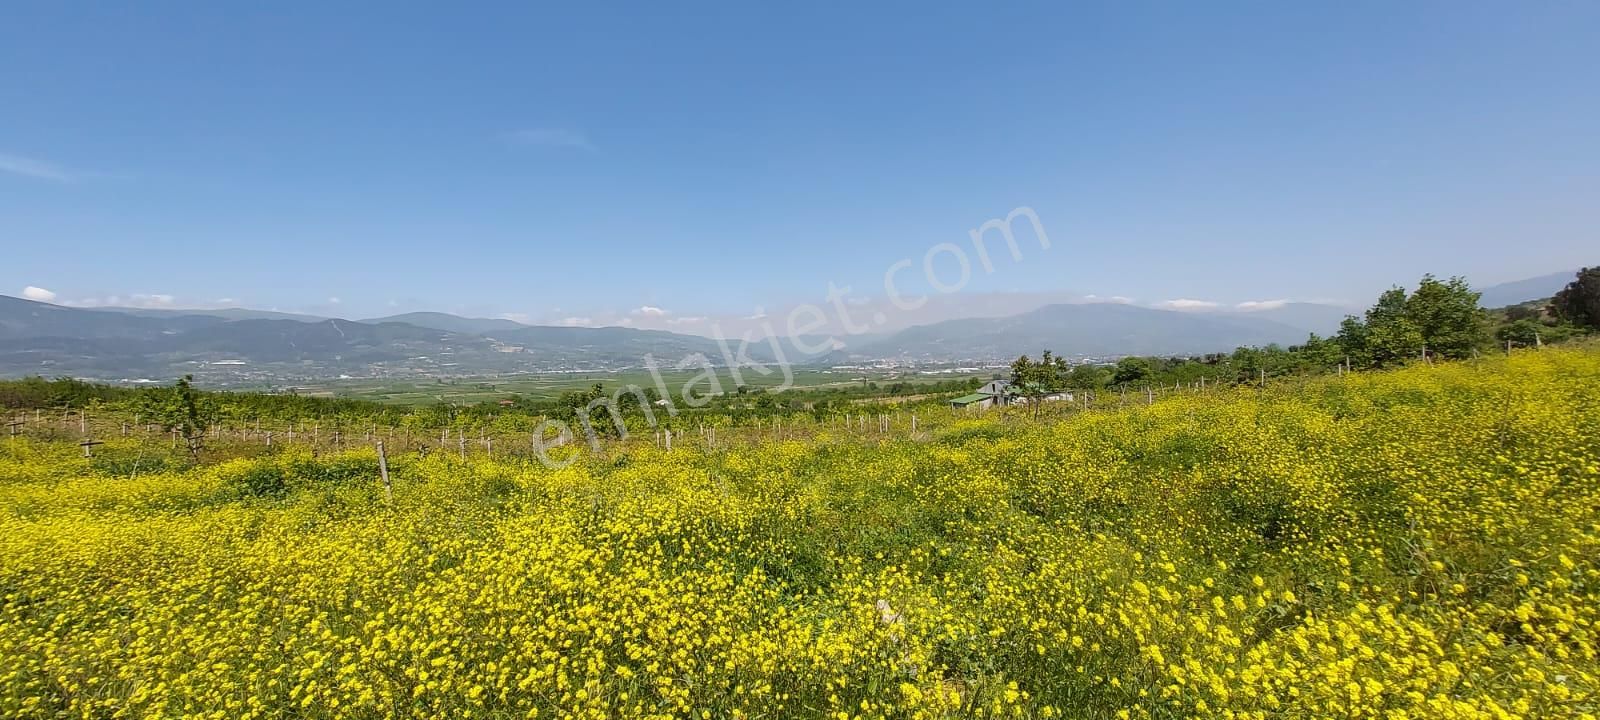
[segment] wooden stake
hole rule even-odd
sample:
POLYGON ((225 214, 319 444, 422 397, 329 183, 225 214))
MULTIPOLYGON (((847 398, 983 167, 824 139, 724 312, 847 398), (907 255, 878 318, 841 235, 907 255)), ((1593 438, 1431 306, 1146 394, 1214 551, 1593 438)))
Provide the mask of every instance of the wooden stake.
POLYGON ((392 488, 386 458, 385 445, 383 441, 377 442, 377 449, 380 473, 384 489, 386 505, 392 505, 392 488))

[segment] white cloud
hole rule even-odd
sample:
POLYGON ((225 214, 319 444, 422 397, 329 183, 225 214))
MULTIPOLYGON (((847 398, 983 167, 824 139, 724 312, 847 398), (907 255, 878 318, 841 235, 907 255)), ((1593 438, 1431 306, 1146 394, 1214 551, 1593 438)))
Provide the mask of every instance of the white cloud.
POLYGON ((1219 303, 1213 301, 1190 299, 1174 299, 1157 303, 1157 307, 1175 310, 1198 310, 1211 309, 1219 307, 1219 303))
POLYGON ((1104 297, 1093 294, 1085 295, 1083 300, 1093 303, 1106 303, 1127 304, 1133 302, 1133 299, 1123 296, 1114 296, 1104 297))
POLYGON ((1247 301, 1238 303, 1235 307, 1238 310, 1247 312, 1252 311, 1269 310, 1281 308, 1288 304, 1290 300, 1284 299, 1275 299, 1277 300, 1247 301))
POLYGON ((131 296, 130 303, 133 307, 148 308, 171 308, 176 304, 174 296, 167 294, 135 294, 131 296))
POLYGON ((337 305, 341 303, 341 298, 335 296, 327 298, 327 303, 330 305, 337 305))
POLYGON ((747 320, 759 320, 767 318, 768 316, 763 306, 757 306, 752 314, 743 318, 747 320))
POLYGON ((42 302, 52 302, 56 299, 57 294, 47 289, 34 286, 27 286, 22 291, 22 297, 31 300, 42 302))
POLYGON ((510 312, 499 315, 500 318, 523 324, 532 324, 532 316, 526 313, 519 313, 510 312))
POLYGON ((564 326, 575 327, 580 327, 592 325, 592 319, 588 317, 568 317, 561 320, 560 324, 564 326))
POLYGON ((616 323, 616 325, 626 327, 631 327, 634 322, 632 318, 624 318, 616 323))
POLYGON ((69 306, 89 308, 100 307, 126 307, 140 309, 199 309, 212 308, 233 303, 234 301, 226 298, 215 303, 179 303, 175 296, 169 294, 147 293, 137 293, 125 297, 116 295, 97 297, 89 297, 61 303, 69 306))
POLYGON ((18 156, 0 153, 0 172, 3 172, 33 179, 67 183, 74 182, 77 178, 76 174, 64 168, 45 162, 18 156))
POLYGON ((515 144, 527 146, 577 148, 587 150, 595 150, 593 146, 582 132, 559 128, 531 128, 512 132, 507 135, 507 139, 515 144))
POLYGON ((669 325, 692 324, 698 324, 706 322, 707 318, 702 316, 687 316, 685 317, 673 318, 666 321, 669 325))
POLYGON ((215 301, 217 305, 235 305, 238 301, 233 298, 220 298, 215 301))
POLYGON ((630 312, 634 315, 656 317, 660 317, 670 314, 669 311, 659 307, 645 305, 630 312))

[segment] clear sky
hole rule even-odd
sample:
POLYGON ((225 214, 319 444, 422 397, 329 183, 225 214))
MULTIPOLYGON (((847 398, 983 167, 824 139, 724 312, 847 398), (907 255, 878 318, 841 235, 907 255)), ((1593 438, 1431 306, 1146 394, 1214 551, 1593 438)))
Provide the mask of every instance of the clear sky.
POLYGON ((1024 239, 1021 263, 1000 252, 992 275, 977 268, 966 292, 1051 292, 1228 303, 1280 299, 1367 302, 1383 287, 1428 273, 1465 274, 1480 286, 1600 262, 1600 2, 1121 3, 795 3, 783 11, 742 4, 494 4, 158 2, 142 3, 8 2, 0 13, 0 294, 47 294, 62 303, 231 304, 362 317, 423 309, 539 320, 625 317, 648 305, 669 317, 734 314, 822 299, 830 281, 859 295, 881 295, 885 269, 943 242, 970 245, 968 231, 1021 205, 1035 209, 1053 244, 1046 252, 1024 239))

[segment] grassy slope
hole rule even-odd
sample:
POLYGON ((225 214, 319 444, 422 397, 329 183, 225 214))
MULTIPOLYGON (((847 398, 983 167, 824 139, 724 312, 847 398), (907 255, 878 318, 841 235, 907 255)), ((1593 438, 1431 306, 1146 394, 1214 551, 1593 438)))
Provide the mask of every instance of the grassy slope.
POLYGON ((1594 706, 1600 570, 1600 353, 1570 350, 1162 400, 1153 406, 1085 413, 1045 425, 954 415, 930 420, 931 437, 882 443, 834 431, 813 440, 708 452, 641 449, 552 471, 533 463, 397 458, 395 507, 383 507, 368 455, 264 458, 127 479, 62 445, 14 444, 0 451, 0 630, 0 716, 220 713, 229 716, 668 716, 869 717, 1008 716, 1130 717, 1382 715, 1393 717, 1576 716, 1594 706))

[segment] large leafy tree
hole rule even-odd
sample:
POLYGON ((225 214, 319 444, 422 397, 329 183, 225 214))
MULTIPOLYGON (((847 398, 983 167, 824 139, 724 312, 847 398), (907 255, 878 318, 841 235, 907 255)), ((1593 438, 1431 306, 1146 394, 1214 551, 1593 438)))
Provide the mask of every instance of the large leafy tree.
POLYGON ((1550 304, 1550 310, 1556 317, 1578 326, 1593 329, 1600 329, 1600 267, 1583 268, 1577 275, 1576 279, 1555 295, 1550 304))
POLYGON ((1115 367, 1112 382, 1119 385, 1134 383, 1144 380, 1154 374, 1154 369, 1150 360, 1142 357, 1126 357, 1118 361, 1115 367))
POLYGON ((1379 367, 1419 356, 1425 340, 1421 331, 1407 314, 1407 295, 1404 289, 1398 286, 1382 293, 1375 305, 1366 312, 1365 321, 1367 332, 1367 350, 1371 361, 1379 367))
POLYGON ((1353 316, 1346 316, 1342 322, 1340 329, 1333 340, 1350 364, 1366 367, 1373 363, 1370 347, 1370 332, 1366 323, 1360 318, 1353 316))
POLYGON ((1469 357, 1477 348, 1488 345, 1490 335, 1487 315, 1479 305, 1479 295, 1460 277, 1441 282, 1430 275, 1425 275, 1414 292, 1408 293, 1398 285, 1383 293, 1362 319, 1351 317, 1345 320, 1336 339, 1341 349, 1355 361, 1365 365, 1385 366, 1422 356, 1424 349, 1431 354, 1454 359, 1469 357))
POLYGON ((1485 345, 1489 336, 1487 315, 1479 305, 1480 293, 1474 292, 1462 277, 1454 277, 1442 282, 1426 274, 1405 302, 1404 315, 1417 330, 1430 353, 1453 359, 1469 358, 1476 349, 1485 345))

